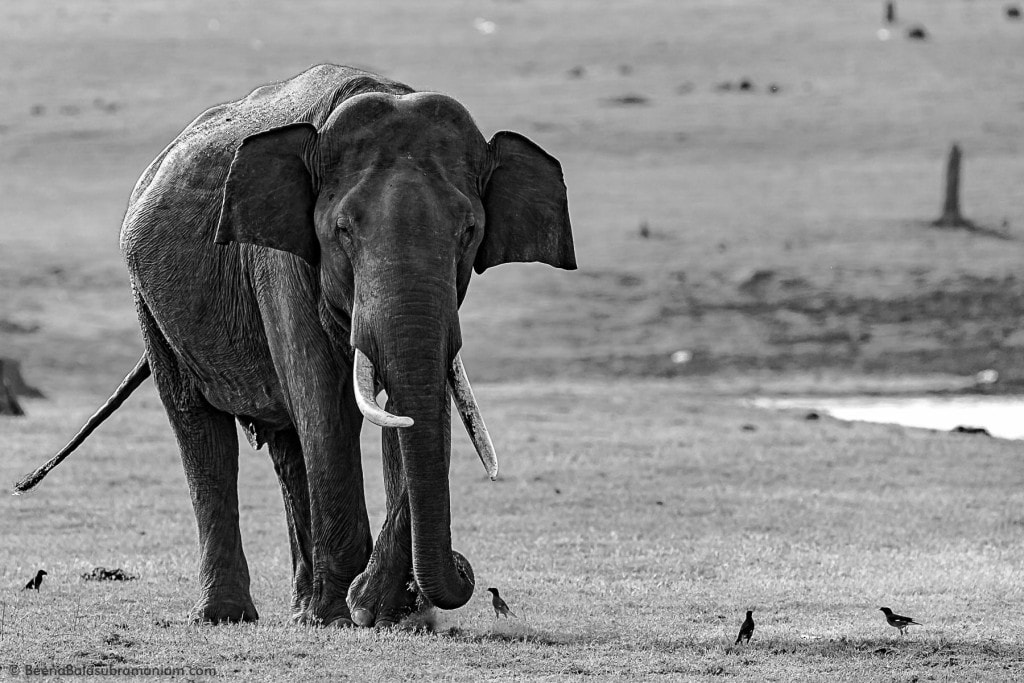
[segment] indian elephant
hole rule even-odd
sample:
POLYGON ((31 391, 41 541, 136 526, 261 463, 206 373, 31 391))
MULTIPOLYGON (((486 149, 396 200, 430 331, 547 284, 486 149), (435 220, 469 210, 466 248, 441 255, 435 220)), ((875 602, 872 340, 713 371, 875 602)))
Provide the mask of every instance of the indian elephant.
MULTIPOLYGON (((499 132, 486 142, 467 110, 450 96, 424 92, 358 69, 322 64, 286 81, 258 88, 243 99, 213 107, 194 120, 147 168, 132 193, 120 235, 145 343, 145 355, 108 403, 56 459, 57 462, 151 373, 179 445, 199 531, 199 597, 190 615, 197 621, 257 620, 238 526, 236 418, 256 448, 266 444, 282 487, 291 546, 293 619, 305 624, 391 625, 415 607, 418 598, 445 610, 463 606, 474 592, 470 562, 452 549, 449 494, 450 408, 452 393, 487 469, 495 475, 496 461, 458 355, 462 343, 458 312, 472 274, 503 263, 535 261, 570 270, 577 266, 560 163, 519 133, 499 132), (374 544, 364 500, 359 437, 363 417, 382 426, 387 519, 374 544), (383 410, 374 399, 383 388, 389 397, 383 410)), ((31 487, 42 476, 39 471, 18 487, 31 487)))

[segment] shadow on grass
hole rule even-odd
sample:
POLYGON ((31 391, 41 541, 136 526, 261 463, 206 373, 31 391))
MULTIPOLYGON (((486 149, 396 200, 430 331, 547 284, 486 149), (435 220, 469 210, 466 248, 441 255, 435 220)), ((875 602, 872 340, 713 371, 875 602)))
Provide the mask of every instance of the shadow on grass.
MULTIPOLYGON (((970 641, 931 637, 883 637, 868 639, 757 638, 756 634, 750 644, 738 645, 724 643, 720 646, 723 653, 729 655, 797 655, 830 659, 838 658, 887 658, 892 657, 921 659, 925 664, 953 666, 970 659, 993 659, 1008 662, 1024 662, 1024 652, 1017 645, 993 641, 970 641)), ((650 642, 645 646, 664 652, 692 652, 699 649, 709 649, 709 642, 692 639, 676 640, 659 639, 650 642)))
POLYGON ((483 630, 465 628, 456 625, 448 626, 434 607, 408 614, 396 627, 394 631, 415 634, 431 634, 454 641, 468 643, 500 642, 532 644, 546 646, 557 646, 591 644, 611 641, 612 637, 603 637, 595 633, 558 633, 534 627, 528 621, 521 619, 505 619, 493 621, 483 630))
POLYGON ((492 623, 486 631, 480 632, 454 627, 441 631, 439 635, 462 642, 473 643, 495 642, 524 643, 548 646, 560 646, 590 644, 595 644, 609 640, 594 633, 559 633, 533 627, 527 622, 503 620, 492 623))
POLYGON ((1016 237, 1008 232, 1006 226, 1000 229, 974 223, 970 221, 966 221, 960 225, 941 225, 931 220, 917 220, 910 221, 910 225, 916 228, 923 228, 941 231, 961 231, 981 237, 987 237, 1005 241, 1015 241, 1016 237))

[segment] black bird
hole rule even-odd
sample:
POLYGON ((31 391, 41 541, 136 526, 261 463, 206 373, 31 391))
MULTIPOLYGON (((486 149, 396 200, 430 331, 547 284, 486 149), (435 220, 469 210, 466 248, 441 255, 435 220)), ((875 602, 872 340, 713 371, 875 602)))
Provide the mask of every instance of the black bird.
POLYGON ((498 589, 492 587, 487 589, 493 596, 492 601, 492 605, 495 611, 496 619, 500 616, 504 615, 507 618, 510 613, 514 617, 518 617, 515 613, 511 611, 506 603, 499 595, 498 589))
POLYGON ((33 579, 30 579, 26 585, 24 586, 22 590, 34 590, 38 591, 44 577, 48 573, 44 570, 39 570, 33 579))
POLYGON ((901 636, 904 635, 904 629, 908 628, 911 625, 922 625, 908 617, 894 614, 890 608, 886 607, 881 607, 880 609, 885 615, 886 620, 889 625, 900 630, 901 636))
POLYGON ((752 618, 752 610, 748 610, 746 613, 746 617, 742 624, 737 638, 734 644, 739 644, 744 638, 748 644, 754 630, 754 622, 752 618))

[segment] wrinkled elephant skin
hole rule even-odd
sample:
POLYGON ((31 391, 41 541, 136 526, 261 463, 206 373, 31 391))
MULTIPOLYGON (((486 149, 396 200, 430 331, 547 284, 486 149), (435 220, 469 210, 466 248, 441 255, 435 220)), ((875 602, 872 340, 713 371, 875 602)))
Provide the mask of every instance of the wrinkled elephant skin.
POLYGON ((448 96, 422 92, 357 69, 322 64, 290 80, 259 88, 244 99, 212 108, 191 123, 145 171, 132 195, 122 229, 121 246, 129 268, 150 367, 181 452, 198 527, 200 595, 191 617, 212 622, 257 619, 238 524, 236 418, 256 447, 267 446, 283 491, 291 547, 293 618, 299 623, 371 626, 395 623, 420 603, 451 610, 468 602, 475 584, 469 561, 452 550, 449 489, 450 423, 449 373, 462 343, 458 311, 473 272, 511 261, 537 261, 568 270, 576 267, 560 164, 524 136, 502 131, 486 141, 465 109, 448 96), (354 350, 366 357, 397 421, 382 431, 387 517, 374 544, 364 500, 358 438, 363 418, 353 387, 354 350))

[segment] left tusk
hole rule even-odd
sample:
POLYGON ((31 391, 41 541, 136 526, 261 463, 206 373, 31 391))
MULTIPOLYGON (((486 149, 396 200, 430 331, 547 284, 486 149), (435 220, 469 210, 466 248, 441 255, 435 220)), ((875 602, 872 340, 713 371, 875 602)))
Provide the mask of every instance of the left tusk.
POLYGON ((484 422, 460 357, 457 353, 449 370, 448 381, 458 411, 484 467, 488 475, 492 481, 496 480, 498 473, 498 464, 495 450, 488 431, 484 422))

